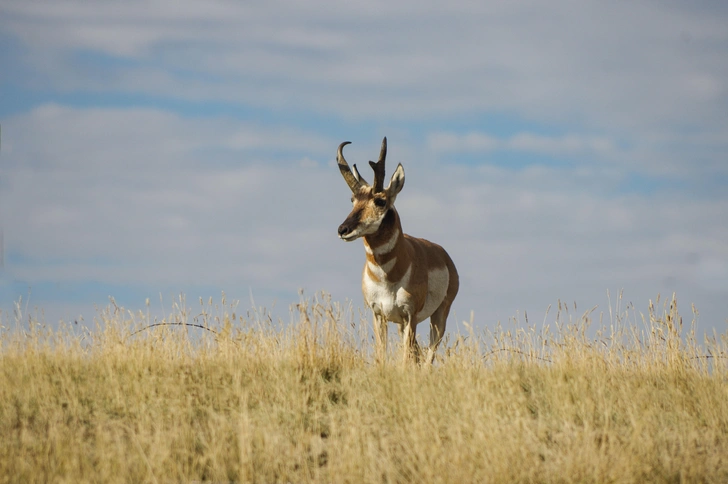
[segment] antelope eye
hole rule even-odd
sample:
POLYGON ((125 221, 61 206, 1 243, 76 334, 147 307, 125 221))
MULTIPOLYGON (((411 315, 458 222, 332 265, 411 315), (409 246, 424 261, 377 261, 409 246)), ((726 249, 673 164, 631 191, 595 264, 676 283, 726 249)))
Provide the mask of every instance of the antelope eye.
POLYGON ((375 198, 374 200, 374 204, 378 207, 384 207, 386 204, 386 200, 382 198, 375 198))

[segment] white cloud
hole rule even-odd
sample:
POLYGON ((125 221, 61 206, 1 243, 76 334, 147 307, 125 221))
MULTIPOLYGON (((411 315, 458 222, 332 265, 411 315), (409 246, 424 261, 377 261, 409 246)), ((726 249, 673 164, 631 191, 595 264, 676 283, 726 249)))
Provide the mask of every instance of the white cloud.
POLYGON ((492 151, 500 148, 504 145, 503 141, 484 133, 480 133, 472 132, 461 135, 455 133, 445 132, 431 133, 428 139, 428 144, 430 148, 438 152, 449 151, 492 151))
POLYGON ((285 106, 356 118, 375 116, 404 119, 440 114, 470 114, 486 110, 515 112, 521 117, 547 122, 579 122, 591 128, 619 130, 619 136, 631 136, 635 129, 662 132, 677 124, 710 121, 716 126, 725 124, 728 65, 724 53, 728 39, 725 10, 684 9, 648 2, 593 4, 566 1, 475 4, 468 2, 375 4, 370 5, 315 2, 299 4, 163 1, 93 4, 63 1, 31 2, 6 1, 1 28, 16 37, 40 56, 33 68, 49 83, 69 89, 134 92, 196 100, 212 100, 270 106, 285 106), (74 57, 78 52, 122 57, 122 67, 109 60, 93 66, 74 57))
POLYGON ((575 155, 586 154, 607 155, 614 154, 616 150, 615 143, 606 137, 590 136, 571 134, 560 136, 548 136, 525 132, 518 133, 506 138, 498 138, 485 133, 473 132, 462 134, 447 132, 437 132, 429 135, 428 144, 433 150, 440 152, 490 152, 498 150, 503 150, 538 153, 553 155, 575 155))
POLYGON ((524 308, 538 312, 559 298, 590 304, 622 286, 636 303, 677 288, 679 297, 695 302, 712 325, 725 319, 726 281, 727 200, 719 185, 728 175, 728 30, 728 10, 702 5, 680 6, 650 2, 451 2, 279 3, 164 1, 109 3, 10 0, 3 2, 0 35, 12 41, 14 67, 1 75, 31 99, 83 99, 75 109, 58 102, 43 104, 4 119, 0 211, 7 251, 23 257, 7 267, 18 279, 30 281, 77 281, 171 287, 212 286, 253 289, 259 301, 301 288, 329 290, 360 303, 359 274, 364 255, 360 244, 339 242, 334 231, 349 210, 348 191, 332 161, 342 131, 354 142, 346 156, 360 163, 377 155, 376 136, 389 135, 390 162, 403 161, 408 184, 397 201, 406 231, 438 241, 452 253, 464 282, 455 308, 461 320, 473 309, 485 324, 524 308), (533 162, 515 171, 495 166, 447 162, 459 153, 491 155, 500 153, 545 155, 569 163, 566 169, 533 162), (202 116, 194 109, 210 105, 234 114, 202 116), (635 172, 643 178, 632 190, 621 189, 635 172), (136 107, 108 108, 130 100, 136 107))
MULTIPOLYGON (((257 300, 267 303, 280 291, 329 289, 340 299, 349 298, 360 304, 359 273, 364 256, 360 243, 346 244, 337 239, 335 229, 349 211, 348 189, 333 165, 302 163, 295 152, 279 161, 270 158, 280 147, 276 133, 292 130, 284 126, 255 128, 269 144, 253 146, 264 153, 250 159, 248 148, 229 143, 230 133, 245 132, 245 125, 213 118, 192 119, 144 110, 83 110, 55 106, 10 119, 5 140, 15 148, 4 156, 6 186, 2 194, 6 249, 28 261, 8 265, 16 279, 32 281, 98 281, 102 283, 174 287, 209 286, 255 290, 257 300), (239 160, 236 164, 214 164, 215 155, 239 160), (126 168, 130 153, 145 157, 126 168), (132 134, 143 134, 147 142, 134 144, 132 134), (178 136, 184 140, 183 148, 170 150, 178 136), (100 119, 109 134, 101 136, 100 119)), ((589 304, 601 302, 606 289, 625 287, 637 303, 666 290, 682 289, 715 324, 724 315, 718 311, 728 291, 725 285, 728 231, 718 223, 728 212, 728 199, 697 200, 680 193, 661 193, 655 196, 606 194, 581 183, 582 176, 564 169, 537 167, 516 171, 487 167, 457 167, 451 170, 401 159, 411 178, 397 202, 406 232, 438 241, 452 253, 464 282, 455 308, 462 319, 473 309, 484 323, 506 318, 525 307, 538 313, 558 298, 589 304)), ((413 151, 395 139, 388 140, 400 152, 413 151)), ((332 159, 337 143, 329 142, 327 157, 332 159)), ((359 162, 360 153, 352 151, 350 161, 359 162)), ((361 152, 376 150, 378 146, 361 146, 361 152)))

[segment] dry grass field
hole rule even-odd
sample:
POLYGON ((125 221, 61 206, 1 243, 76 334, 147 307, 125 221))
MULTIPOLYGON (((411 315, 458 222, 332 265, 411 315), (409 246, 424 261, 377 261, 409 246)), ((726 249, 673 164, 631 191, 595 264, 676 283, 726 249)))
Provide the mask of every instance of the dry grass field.
POLYGON ((290 322, 274 321, 262 310, 237 313, 236 304, 178 301, 170 316, 161 322, 112 304, 98 315, 93 331, 72 324, 53 331, 24 314, 3 315, 0 337, 0 482, 329 482, 333 483, 546 482, 728 482, 728 338, 724 333, 697 342, 688 322, 684 329, 675 299, 646 304, 644 310, 615 308, 603 315, 560 305, 538 323, 516 320, 492 330, 478 332, 451 319, 447 338, 433 367, 402 365, 399 345, 391 345, 387 362, 375 363, 370 324, 354 309, 334 304, 321 294, 292 307, 290 322))

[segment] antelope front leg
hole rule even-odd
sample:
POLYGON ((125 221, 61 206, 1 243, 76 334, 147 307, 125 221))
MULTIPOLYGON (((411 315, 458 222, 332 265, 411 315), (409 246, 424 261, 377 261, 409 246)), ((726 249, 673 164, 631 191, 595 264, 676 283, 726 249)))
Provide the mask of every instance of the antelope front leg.
POLYGON ((376 342, 376 353, 377 361, 384 362, 386 358, 386 354, 388 334, 388 321, 382 316, 375 313, 373 319, 373 323, 376 342))
POLYGON ((419 353, 416 340, 416 327, 409 322, 408 322, 403 325, 402 337, 403 353, 403 360, 405 364, 412 359, 417 363, 419 362, 419 353))

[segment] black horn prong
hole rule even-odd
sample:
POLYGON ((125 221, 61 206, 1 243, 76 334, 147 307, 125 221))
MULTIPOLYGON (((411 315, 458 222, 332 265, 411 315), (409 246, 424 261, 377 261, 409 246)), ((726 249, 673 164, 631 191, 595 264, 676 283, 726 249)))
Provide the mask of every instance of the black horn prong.
POLYGON ((374 176, 373 189, 374 193, 379 193, 383 191, 383 187, 385 174, 385 163, 387 151, 387 139, 388 138, 384 137, 381 146, 379 158, 377 162, 369 161, 369 163, 372 168, 374 172, 374 176))

